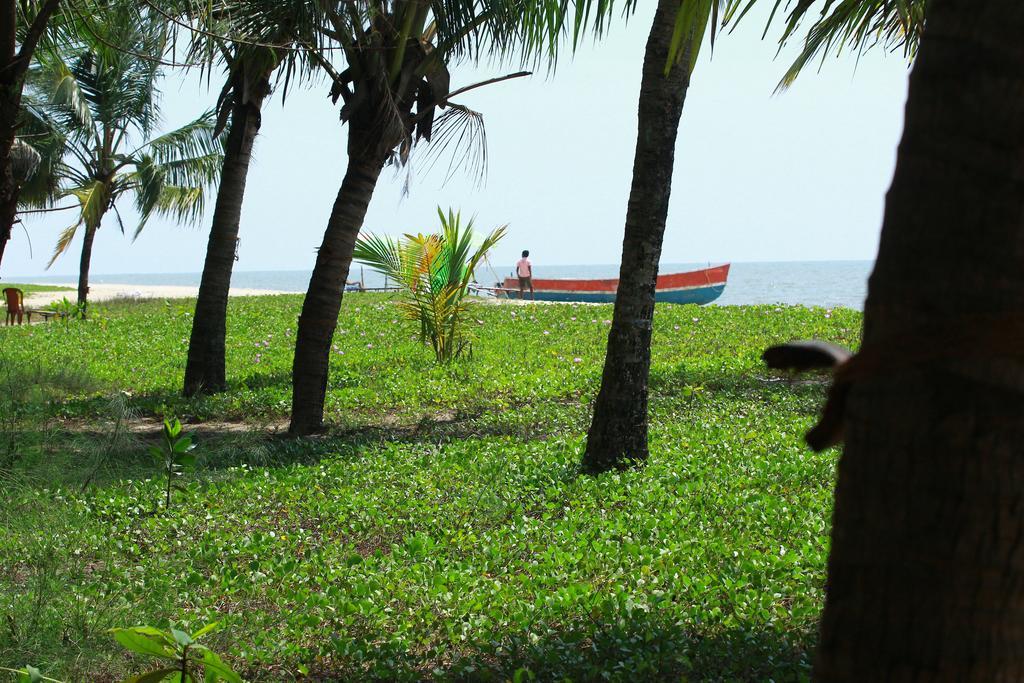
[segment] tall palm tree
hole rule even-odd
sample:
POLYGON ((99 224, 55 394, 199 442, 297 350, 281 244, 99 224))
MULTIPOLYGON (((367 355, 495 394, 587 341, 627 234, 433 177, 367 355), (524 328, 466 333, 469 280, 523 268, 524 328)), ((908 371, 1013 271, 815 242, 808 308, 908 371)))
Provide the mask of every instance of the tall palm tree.
MULTIPOLYGON (((585 471, 596 473, 644 461, 648 456, 648 383, 655 288, 671 190, 676 134, 691 70, 706 26, 715 29, 720 15, 723 22, 743 17, 753 0, 659 0, 645 56, 639 106, 639 127, 617 294, 600 389, 596 400, 582 465, 585 471)), ((823 3, 824 11, 813 24, 799 57, 782 82, 785 86, 815 54, 844 46, 865 47, 875 43, 904 44, 911 51, 923 24, 924 0, 843 0, 823 3)), ((800 1, 789 17, 781 40, 790 38, 815 6, 814 0, 800 1)), ((783 1, 776 0, 773 17, 783 1)), ((615 3, 602 3, 606 12, 615 3)))
POLYGON ((107 213, 113 210, 123 232, 124 226, 116 207, 120 198, 132 195, 141 220, 135 230, 136 237, 154 213, 193 223, 201 218, 206 190, 214 184, 224 155, 219 141, 213 133, 215 122, 211 111, 176 130, 153 137, 160 113, 157 86, 166 36, 158 21, 147 22, 139 15, 129 22, 123 14, 113 12, 103 18, 103 40, 86 39, 66 53, 42 55, 28 77, 33 96, 45 103, 36 109, 41 122, 63 141, 61 163, 54 167, 60 189, 55 200, 71 199, 78 209, 74 222, 61 233, 49 265, 68 249, 80 228, 83 232, 77 300, 83 312, 87 302, 89 268, 95 235, 107 213))
POLYGON ((1024 5, 1014 0, 930 0, 925 31, 911 79, 895 173, 887 197, 878 257, 869 283, 861 351, 841 374, 848 380, 845 407, 841 412, 846 442, 838 469, 825 605, 814 678, 819 681, 1008 681, 1024 679, 1024 599, 1020 543, 1024 530, 1020 504, 1024 497, 1024 401, 1020 349, 1024 303, 1024 112, 1024 5))
MULTIPOLYGON (((645 53, 638 117, 639 126, 617 294, 601 383, 584 457, 584 467, 591 472, 602 471, 630 460, 646 457, 647 447, 647 383, 650 361, 651 323, 654 307, 655 287, 668 208, 677 131, 690 76, 690 64, 674 65, 667 70, 680 0, 659 0, 645 53)), ((693 39, 687 35, 685 56, 693 52, 693 39)))
POLYGON ((271 92, 271 78, 281 62, 279 52, 273 48, 235 43, 223 48, 223 60, 228 74, 218 102, 218 132, 223 126, 228 125, 224 159, 190 337, 184 383, 184 395, 190 396, 200 392, 213 393, 226 389, 225 351, 228 297, 238 238, 242 205, 253 146, 261 124, 261 107, 271 92))
POLYGON ((231 277, 236 255, 243 199, 253 146, 260 129, 262 105, 271 94, 273 74, 283 75, 285 94, 291 81, 300 80, 314 72, 307 60, 308 50, 295 44, 295 38, 302 33, 309 8, 297 7, 294 13, 272 13, 268 18, 256 13, 257 21, 245 20, 240 28, 235 15, 248 8, 233 0, 179 0, 176 12, 178 19, 168 13, 164 16, 190 32, 190 60, 198 60, 207 70, 222 64, 226 75, 217 105, 217 133, 226 126, 225 154, 190 339, 183 391, 185 395, 220 392, 226 388, 225 350, 228 298, 231 277))
POLYGON ((544 11, 545 2, 520 0, 337 0, 313 5, 295 0, 280 2, 253 0, 254 5, 236 14, 253 25, 277 25, 301 15, 304 26, 297 30, 297 39, 308 46, 312 56, 331 80, 331 95, 335 102, 342 99, 341 120, 348 124, 348 166, 333 207, 311 277, 299 322, 293 371, 293 401, 291 434, 307 434, 321 427, 328 374, 329 352, 356 239, 379 175, 388 161, 405 162, 417 140, 446 139, 451 128, 468 126, 470 138, 482 132, 480 115, 452 102, 449 66, 457 58, 501 58, 518 50, 540 52, 548 47, 545 30, 552 15, 544 11), (337 53, 344 59, 344 68, 336 67, 331 58, 337 53))
POLYGON ((20 115, 22 110, 22 96, 27 72, 36 50, 45 35, 48 23, 60 6, 60 0, 27 1, 9 0, 0 0, 0 264, 15 221, 21 181, 13 171, 12 164, 17 163, 17 159, 12 159, 12 149, 16 158, 19 151, 13 150, 20 115))

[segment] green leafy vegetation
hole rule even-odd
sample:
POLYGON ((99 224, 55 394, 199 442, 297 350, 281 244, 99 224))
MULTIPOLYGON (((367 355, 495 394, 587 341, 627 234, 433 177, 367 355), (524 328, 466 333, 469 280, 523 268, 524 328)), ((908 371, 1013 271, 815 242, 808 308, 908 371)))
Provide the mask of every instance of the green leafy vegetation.
POLYGON ((0 364, 12 373, 32 371, 41 381, 21 398, 0 510, 0 664, 17 668, 29 661, 46 675, 65 680, 124 677, 147 666, 112 643, 108 631, 143 623, 190 633, 215 620, 225 627, 206 637, 228 666, 248 680, 285 680, 304 675, 329 679, 591 680, 595 679, 790 680, 806 679, 823 594, 835 453, 812 454, 801 441, 821 405, 823 382, 775 376, 759 360, 763 348, 786 340, 816 338, 856 347, 861 315, 853 311, 776 307, 659 307, 655 319, 651 390, 651 460, 642 470, 587 477, 577 471, 590 405, 599 383, 611 306, 482 304, 471 313, 477 337, 472 358, 442 366, 404 323, 393 296, 347 294, 336 331, 328 396, 329 434, 301 441, 278 437, 291 400, 288 382, 299 296, 232 299, 228 323, 228 392, 191 401, 178 397, 192 308, 188 301, 111 303, 103 319, 1 330, 0 364), (194 471, 175 498, 175 515, 159 514, 167 481, 146 450, 164 437, 162 415, 179 415, 201 442, 194 471))
POLYGON ((402 297, 397 305, 405 317, 419 324, 421 342, 430 344, 438 363, 451 362, 470 350, 474 335, 467 329, 466 318, 469 312, 468 286, 473 281, 476 268, 506 233, 505 226, 496 228, 477 245, 472 219, 463 227, 460 214, 449 211, 447 215, 438 207, 441 233, 409 235, 396 239, 385 236, 367 235, 357 239, 353 257, 392 279, 403 288, 402 297))
POLYGON ((176 418, 171 420, 164 418, 162 437, 159 445, 150 446, 150 451, 158 465, 160 465, 166 480, 165 497, 165 509, 171 509, 171 495, 173 490, 185 491, 182 485, 175 483, 176 478, 183 476, 185 470, 194 466, 196 458, 195 454, 191 452, 195 447, 191 435, 182 434, 182 427, 180 421, 176 418))
POLYGON ((204 636, 219 627, 216 621, 204 626, 194 633, 190 634, 172 627, 165 631, 147 626, 142 626, 123 629, 111 629, 115 640, 130 651, 156 660, 156 667, 133 678, 126 683, 158 683, 162 681, 174 681, 180 683, 197 683, 201 680, 207 683, 241 683, 241 678, 223 662, 215 652, 198 642, 204 636), (204 676, 199 678, 200 671, 204 676))

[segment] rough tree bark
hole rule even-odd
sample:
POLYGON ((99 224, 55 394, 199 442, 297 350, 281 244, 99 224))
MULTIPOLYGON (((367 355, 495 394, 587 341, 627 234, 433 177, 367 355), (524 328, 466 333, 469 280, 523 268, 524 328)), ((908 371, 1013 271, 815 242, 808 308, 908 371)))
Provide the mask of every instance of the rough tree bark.
POLYGON ((223 391, 226 387, 225 356, 226 322, 229 290, 237 243, 241 212, 253 145, 260 127, 262 103, 269 91, 269 74, 264 81, 264 94, 244 103, 239 95, 232 108, 231 121, 225 148, 225 156, 191 334, 184 381, 184 395, 191 396, 200 392, 209 393, 223 391))
POLYGON ((19 48, 16 41, 17 27, 17 3, 13 0, 0 0, 0 265, 15 222, 19 188, 12 174, 10 154, 15 139, 24 83, 24 77, 35 50, 51 17, 59 6, 61 0, 47 0, 42 3, 34 19, 27 29, 24 40, 19 48))
MULTIPOLYGON (((6 247, 12 235, 13 227, 16 221, 19 192, 19 188, 12 175, 9 152, 5 155, 0 152, 0 265, 2 265, 6 247)), ((0 147, 6 144, 6 138, 0 141, 0 147)), ((0 119, 6 118, 1 113, 0 119)), ((10 140, 13 144, 13 134, 10 140)), ((0 104, 0 109, 4 108, 0 104)))
POLYGON ((314 433, 322 427, 324 404, 326 395, 331 345, 349 272, 354 246, 385 159, 384 154, 366 150, 374 145, 361 145, 359 131, 354 128, 350 130, 349 159, 347 170, 332 210, 307 291, 298 324, 293 370, 293 393, 292 414, 289 433, 298 436, 314 433))
POLYGON ((89 288, 89 271, 94 240, 97 229, 83 226, 84 234, 82 249, 80 260, 80 268, 77 295, 77 303, 81 316, 85 318, 89 288))
POLYGON ((887 198, 881 243, 866 302, 862 354, 874 354, 882 370, 855 379, 845 409, 845 448, 839 463, 826 600, 814 673, 817 681, 1024 681, 1024 310, 1024 5, 1016 0, 933 0, 910 88, 895 175, 887 198))
POLYGON ((664 73, 679 5, 678 0, 659 0, 645 55, 639 101, 639 124, 631 188, 627 212, 618 290, 609 337, 601 385, 596 402, 583 461, 584 471, 597 473, 646 459, 648 454, 647 389, 656 280, 668 210, 678 126, 689 82, 689 51, 666 77, 664 73))

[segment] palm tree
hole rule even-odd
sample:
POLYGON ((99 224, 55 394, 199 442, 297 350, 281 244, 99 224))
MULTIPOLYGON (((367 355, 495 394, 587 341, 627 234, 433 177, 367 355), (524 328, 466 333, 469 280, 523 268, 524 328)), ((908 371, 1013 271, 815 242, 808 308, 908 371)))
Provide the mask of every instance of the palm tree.
POLYGON ((45 35, 49 21, 59 7, 60 0, 27 1, 1 0, 0 5, 0 263, 2 263, 3 255, 15 221, 21 182, 12 168, 20 151, 14 149, 19 119, 22 109, 21 100, 27 72, 36 50, 45 35))
MULTIPOLYGON (((667 70, 680 0, 659 0, 645 54, 640 93, 639 126, 617 294, 601 383, 583 462, 588 471, 597 472, 647 456, 647 382, 650 360, 650 345, 656 280, 668 207, 677 131, 690 76, 689 64, 667 70)), ((692 54, 692 38, 687 35, 685 56, 692 54)))
POLYGON ((1008 681, 1024 679, 1024 649, 1019 626, 1024 616, 1019 539, 1024 535, 1022 458, 1024 398, 1020 367, 1021 313, 1024 308, 1024 55, 1024 6, 1014 0, 932 0, 916 64, 912 73, 895 173, 887 197, 878 257, 868 285, 861 352, 843 370, 847 388, 845 408, 839 411, 846 443, 839 463, 825 604, 814 676, 817 681, 1008 681))
POLYGON ((469 304, 466 299, 477 266, 506 233, 506 226, 497 227, 477 245, 471 220, 463 227, 460 214, 449 210, 447 217, 439 207, 438 213, 441 223, 441 232, 432 234, 407 235, 399 240, 371 234, 357 238, 353 258, 364 263, 398 283, 403 288, 403 297, 398 306, 405 316, 419 324, 421 342, 431 345, 437 363, 446 363, 456 359, 471 348, 472 336, 463 323, 469 304))
POLYGON ((87 303, 89 266, 95 234, 111 208, 124 231, 117 204, 124 195, 133 195, 140 218, 135 237, 154 213, 193 223, 201 218, 206 190, 215 183, 223 158, 222 146, 214 134, 215 118, 210 111, 179 129, 154 137, 154 129, 159 121, 158 80, 166 37, 158 22, 146 22, 141 15, 131 22, 114 12, 104 22, 102 41, 87 39, 64 54, 43 55, 28 76, 33 96, 45 103, 37 108, 38 117, 63 144, 60 163, 53 169, 60 187, 55 200, 70 199, 77 205, 75 221, 61 233, 49 265, 68 249, 80 228, 84 233, 80 264, 77 302, 83 311, 87 303))
POLYGON ((281 62, 278 52, 272 48, 235 43, 223 50, 223 58, 228 74, 218 102, 218 134, 223 125, 228 125, 224 160, 190 338, 184 382, 184 395, 191 396, 200 392, 213 393, 226 389, 225 351, 228 297, 237 244, 242 205, 253 146, 260 127, 262 104, 271 92, 271 77, 281 62))
POLYGON ((242 35, 232 35, 236 28, 233 17, 239 8, 234 0, 212 3, 183 0, 178 13, 189 23, 179 22, 191 31, 190 58, 197 59, 208 69, 219 63, 225 67, 226 76, 217 105, 218 119, 216 132, 227 126, 225 154, 190 339, 183 391, 186 396, 219 392, 226 388, 225 350, 228 297, 233 266, 235 261, 243 199, 252 150, 261 125, 261 108, 272 91, 271 80, 276 72, 285 74, 285 93, 291 78, 304 78, 313 71, 306 59, 308 52, 293 44, 305 13, 274 14, 272 22, 249 22, 242 35))
POLYGON ((253 145, 260 127, 262 103, 271 92, 270 79, 278 61, 270 50, 259 49, 258 56, 246 57, 248 50, 235 47, 227 61, 229 73, 220 101, 220 111, 231 115, 225 147, 225 155, 191 332, 184 382, 184 395, 190 396, 200 392, 217 392, 226 389, 225 352, 227 306, 231 275, 235 258, 242 204, 253 145))
MULTIPOLYGON (((716 27, 720 13, 724 23, 744 14, 753 0, 659 0, 645 56, 639 106, 639 127, 631 190, 628 205, 619 282, 600 389, 596 400, 582 465, 585 471, 597 473, 644 461, 648 456, 648 382, 655 287, 671 189, 676 135, 690 73, 706 26, 716 27)), ((912 52, 923 23, 924 0, 844 0, 825 4, 826 11, 814 23, 798 59, 782 81, 787 85, 815 54, 850 44, 862 48, 875 43, 903 44, 912 52)), ((812 0, 799 3, 790 15, 781 40, 791 37, 815 4, 812 0)), ((772 17, 782 2, 777 0, 772 17)), ((605 3, 605 11, 614 3, 605 3)))
POLYGON ((452 139, 449 132, 460 125, 469 129, 468 137, 481 139, 482 125, 480 115, 450 100, 464 90, 450 91, 449 63, 460 58, 501 58, 519 50, 540 52, 550 47, 548 28, 555 13, 544 12, 546 3, 520 0, 365 0, 319 3, 254 1, 254 5, 236 14, 254 27, 249 34, 258 34, 257 26, 280 25, 301 15, 304 26, 297 33, 297 39, 309 47, 309 53, 331 80, 331 95, 335 102, 342 98, 341 120, 348 124, 348 166, 329 219, 299 318, 293 374, 292 434, 307 434, 321 428, 327 383, 329 352, 356 239, 379 175, 387 162, 407 160, 417 140, 452 139), (345 69, 336 68, 328 57, 335 49, 344 57, 345 69))

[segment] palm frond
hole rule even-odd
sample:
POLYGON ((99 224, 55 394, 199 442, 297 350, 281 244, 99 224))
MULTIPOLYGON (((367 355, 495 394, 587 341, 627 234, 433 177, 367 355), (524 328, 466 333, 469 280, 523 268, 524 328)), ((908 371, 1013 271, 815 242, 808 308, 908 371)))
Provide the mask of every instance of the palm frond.
POLYGON ((86 89, 70 65, 58 54, 44 53, 37 59, 38 67, 29 71, 30 87, 39 92, 48 92, 50 104, 70 117, 76 127, 92 131, 93 125, 93 115, 86 89))
MULTIPOLYGON (((190 184, 177 184, 171 179, 175 175, 164 165, 158 164, 150 157, 143 157, 139 161, 127 187, 134 189, 136 208, 140 216, 140 220, 133 235, 133 240, 137 238, 154 213, 177 220, 186 224, 195 225, 201 220, 205 209, 206 192, 207 184, 202 183, 190 184)), ((183 176, 189 179, 195 180, 195 169, 191 169, 183 176)), ((211 175, 216 175, 216 164, 209 164, 208 169, 211 175)))
POLYGON ((464 227, 461 221, 461 214, 449 209, 447 215, 438 206, 438 215, 441 223, 442 237, 445 248, 442 258, 438 258, 438 266, 436 275, 444 285, 456 285, 461 283, 465 271, 471 258, 471 252, 473 245, 473 222, 472 218, 464 227))
POLYGON ((202 218, 205 208, 205 193, 202 188, 194 187, 183 187, 166 185, 161 190, 152 208, 146 213, 140 216, 140 221, 135 230, 132 239, 137 239, 151 216, 155 214, 174 219, 187 225, 196 225, 202 218))
POLYGON ((162 215, 173 218, 190 225, 195 225, 201 220, 205 207, 205 193, 202 187, 186 187, 169 185, 164 187, 159 197, 156 208, 157 212, 162 215))
POLYGON ((29 181, 36 173, 42 162, 42 156, 39 151, 30 144, 21 139, 15 139, 9 154, 11 171, 15 182, 20 185, 29 181))
MULTIPOLYGON (((631 15, 640 4, 635 0, 553 0, 538 2, 536 7, 527 9, 529 43, 536 56, 556 60, 562 36, 570 36, 573 50, 578 48, 584 35, 592 34, 599 38, 604 36, 610 28, 614 19, 631 15)), ((748 0, 680 0, 665 68, 665 73, 688 58, 690 70, 694 67, 706 32, 710 27, 710 39, 713 46, 719 28, 748 0)))
POLYGON ((433 136, 424 158, 429 171, 444 157, 448 156, 448 164, 445 174, 444 182, 449 181, 457 171, 464 171, 480 187, 486 182, 488 162, 487 137, 483 115, 461 105, 451 104, 433 124, 433 136))
POLYGON ((175 130, 163 134, 150 140, 139 149, 160 164, 167 164, 193 158, 223 157, 223 145, 220 138, 214 134, 216 119, 213 110, 208 110, 194 120, 175 130))
POLYGON ((217 109, 237 98, 242 102, 251 103, 264 82, 276 71, 284 83, 282 98, 286 97, 289 84, 295 81, 307 81, 319 75, 320 71, 304 44, 318 50, 326 22, 326 12, 331 3, 312 3, 289 0, 282 2, 269 2, 262 0, 178 0, 175 14, 188 36, 186 51, 189 62, 197 64, 207 77, 221 64, 226 66, 225 88, 217 109))
POLYGON ((484 239, 477 248, 472 257, 468 260, 463 274, 462 287, 465 288, 472 282, 475 277, 475 271, 480 262, 486 259, 489 253, 507 234, 507 225, 497 227, 488 235, 484 239))
POLYGON ((223 166, 224 152, 221 139, 214 134, 215 118, 212 110, 206 112, 194 121, 151 140, 129 159, 135 166, 133 184, 140 221, 133 235, 136 239, 154 212, 192 224, 201 220, 205 207, 205 191, 216 186, 223 166))
POLYGON ((215 152, 207 155, 178 159, 159 164, 159 169, 163 174, 165 182, 172 185, 210 188, 215 187, 219 180, 225 156, 220 152, 215 152))
POLYGON ((78 229, 82 224, 81 215, 77 221, 63 230, 58 237, 58 240, 53 253, 45 268, 48 269, 54 264, 58 257, 68 250, 78 229))
POLYGON ((67 142, 62 131, 53 119, 48 116, 44 108, 38 107, 31 96, 23 97, 23 104, 19 128, 19 137, 23 143, 30 145, 39 156, 39 164, 32 174, 22 181, 19 197, 19 206, 37 208, 53 206, 60 194, 60 184, 69 175, 62 161, 66 151, 67 142))
POLYGON ((162 24, 138 15, 131 3, 114 3, 102 8, 89 4, 76 5, 75 12, 78 23, 78 40, 53 56, 54 64, 42 64, 44 71, 53 71, 69 82, 73 79, 89 109, 92 120, 100 122, 104 130, 135 130, 147 137, 160 119, 156 86, 160 75, 160 60, 166 45, 166 31, 162 24), (66 68, 58 69, 61 61, 66 68))
POLYGON ((353 252, 353 259, 365 264, 374 270, 392 279, 401 281, 405 279, 407 256, 403 254, 400 242, 389 237, 369 233, 358 237, 353 252))
POLYGON ((94 180, 86 185, 69 189, 65 192, 65 196, 72 196, 76 198, 80 207, 81 222, 89 229, 94 229, 98 228, 109 205, 111 194, 108 184, 100 180, 94 180))
MULTIPOLYGON (((901 50, 908 61, 915 56, 924 30, 928 0, 825 0, 817 17, 810 26, 799 54, 780 81, 779 88, 783 89, 791 85, 808 64, 817 57, 825 58, 829 53, 840 54, 845 48, 860 53, 873 47, 881 47, 887 50, 901 50)), ((807 20, 814 5, 814 0, 801 0, 789 14, 780 42, 781 45, 794 36, 807 20)), ((772 15, 780 8, 782 0, 776 0, 772 15)))
POLYGON ((151 157, 144 155, 135 161, 135 171, 130 175, 130 179, 135 189, 135 205, 140 217, 140 222, 133 235, 133 239, 136 239, 157 207, 164 188, 166 184, 159 165, 151 157))
POLYGON ((79 205, 77 220, 60 234, 53 254, 46 268, 51 267, 58 257, 66 251, 70 245, 78 228, 81 226, 90 231, 98 229, 109 204, 110 196, 110 189, 107 184, 99 180, 94 180, 85 185, 68 189, 62 196, 75 198, 79 205))
MULTIPOLYGON (((149 136, 160 120, 158 97, 159 68, 156 63, 129 55, 119 53, 96 55, 97 71, 93 77, 94 87, 97 92, 97 117, 108 128, 128 131, 135 130, 144 138, 149 136)), ((143 45, 136 45, 129 49, 140 50, 139 54, 145 54, 143 45)))

